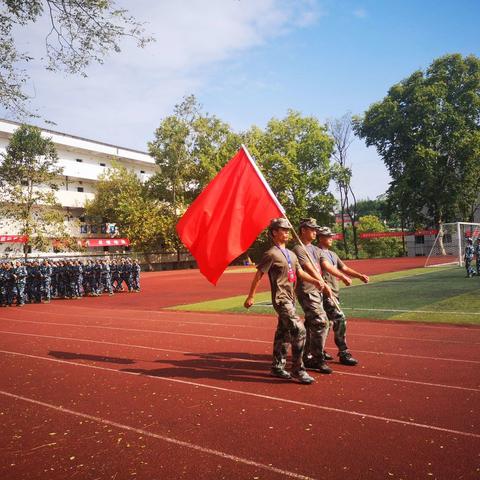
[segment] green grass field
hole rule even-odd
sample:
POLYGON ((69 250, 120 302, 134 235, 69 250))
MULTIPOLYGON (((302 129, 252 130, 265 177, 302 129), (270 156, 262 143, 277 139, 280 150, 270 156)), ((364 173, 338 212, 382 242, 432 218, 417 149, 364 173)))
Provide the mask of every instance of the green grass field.
MULTIPOLYGON (((362 284, 357 281, 350 287, 341 289, 341 304, 347 316, 374 319, 384 319, 410 321, 435 322, 466 324, 480 324, 480 278, 475 277, 471 279, 465 278, 464 270, 457 267, 441 267, 432 269, 421 268, 373 276, 369 284, 362 284)), ((244 295, 187 305, 183 305, 171 308, 178 310, 217 312, 225 312, 275 314, 270 303, 270 291, 256 294, 256 304, 248 311, 243 308, 244 295)))

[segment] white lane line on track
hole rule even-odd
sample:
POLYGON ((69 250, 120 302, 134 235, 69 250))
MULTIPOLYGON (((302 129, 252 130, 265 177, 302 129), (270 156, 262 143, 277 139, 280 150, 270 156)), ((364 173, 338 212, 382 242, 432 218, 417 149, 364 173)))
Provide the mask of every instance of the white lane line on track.
MULTIPOLYGON (((162 322, 168 322, 176 324, 207 325, 208 326, 232 327, 241 328, 248 328, 271 331, 272 326, 263 326, 247 324, 219 323, 186 320, 184 319, 156 318, 142 318, 141 321, 145 321, 157 323, 162 322)), ((122 317, 118 315, 109 314, 102 316, 102 320, 131 320, 131 317, 122 317)), ((79 313, 75 313, 69 312, 69 317, 91 318, 91 314, 79 313)), ((53 315, 63 317, 65 317, 65 313, 48 312, 48 315, 53 315)), ((33 310, 34 313, 41 314, 45 312, 33 310)), ((474 331, 474 329, 458 327, 465 330, 474 331)), ((416 323, 414 328, 411 323, 409 326, 416 329, 419 327, 416 323)), ((454 326, 446 329, 452 331, 452 328, 458 328, 454 326)), ((386 325, 382 325, 377 322, 376 325, 380 326, 388 326, 386 325)), ((349 335, 357 335, 353 332, 349 332, 349 335)), ((124 313, 124 311, 120 309, 119 313, 124 313)), ((29 308, 28 312, 32 312, 29 308)), ((421 328, 423 328, 422 324, 421 328)))
POLYGON ((425 424, 369 414, 320 405, 288 399, 228 388, 188 381, 170 377, 155 376, 151 376, 141 373, 117 370, 98 366, 69 361, 62 360, 10 351, 0 350, 0 353, 7 355, 18 356, 58 363, 66 365, 70 365, 116 373, 137 376, 147 376, 154 380, 177 383, 231 393, 257 398, 269 400, 311 408, 359 417, 363 419, 370 419, 384 422, 425 429, 480 439, 480 434, 439 427, 433 425, 425 424))
MULTIPOLYGON (((28 320, 23 320, 0 317, 0 319, 15 322, 22 323, 76 327, 108 329, 111 330, 132 331, 150 333, 169 334, 217 339, 226 340, 232 340, 245 342, 262 343, 271 343, 270 341, 266 341, 233 337, 214 336, 208 335, 187 333, 175 331, 167 331, 144 329, 138 329, 123 327, 117 327, 98 325, 75 324, 52 322, 39 322, 28 320)), ((349 333, 349 337, 364 337, 381 338, 425 342, 430 342, 448 344, 463 344, 471 346, 473 345, 480 344, 480 342, 468 342, 449 340, 416 338, 408 337, 399 337, 387 335, 349 333)))
MULTIPOLYGON (((119 312, 126 313, 133 315, 138 315, 143 313, 156 314, 160 316, 169 315, 184 315, 200 317, 203 316, 215 316, 228 317, 236 314, 229 312, 218 312, 178 310, 167 310, 168 307, 163 307, 159 310, 144 310, 126 309, 122 308, 116 309, 111 308, 106 311, 114 312, 109 315, 115 315, 119 312)), ((446 326, 422 324, 418 322, 406 321, 371 320, 361 319, 361 321, 366 321, 369 323, 374 323, 379 326, 392 327, 405 327, 412 328, 412 324, 417 329, 450 330, 459 330, 476 331, 476 326, 465 326, 454 324, 446 326)), ((89 307, 81 305, 75 305, 74 308, 78 310, 83 309, 88 310, 92 310, 98 313, 98 307, 89 307)), ((32 310, 30 305, 28 311, 33 311, 40 314, 46 310, 32 310)), ((257 315, 256 318, 265 319, 266 315, 257 315)), ((247 319, 251 320, 254 315, 249 314, 247 319)), ((47 312, 58 315, 65 315, 61 313, 47 312)), ((227 326, 232 324, 228 323, 218 324, 227 326)), ((257 327, 260 328, 270 328, 268 327, 257 327)), ((197 322, 187 322, 190 323, 199 323, 197 322)), ((268 315, 267 318, 273 317, 268 315)))
POLYGON ((283 475, 287 477, 303 480, 314 480, 313 478, 265 464, 234 455, 221 451, 212 449, 188 442, 158 434, 142 429, 119 423, 103 418, 72 410, 59 405, 55 405, 0 390, 1 395, 25 402, 51 409, 64 413, 97 422, 98 423, 108 425, 123 430, 136 433, 144 436, 154 438, 181 447, 187 448, 235 462, 240 463, 283 475))
MULTIPOLYGON (((89 343, 127 347, 131 348, 144 349, 173 353, 179 353, 185 355, 195 354, 202 358, 228 361, 232 360, 237 362, 267 364, 261 360, 248 359, 237 357, 229 357, 228 359, 220 356, 192 352, 188 352, 177 350, 158 348, 132 344, 127 344, 78 338, 31 334, 25 333, 6 331, 0 331, 0 334, 8 334, 12 335, 54 339, 75 341, 89 343)), ((394 382, 397 383, 404 383, 443 388, 463 390, 465 391, 480 392, 480 389, 443 384, 439 384, 398 378, 375 375, 363 374, 351 372, 335 371, 335 374, 343 375, 347 375, 394 382)))

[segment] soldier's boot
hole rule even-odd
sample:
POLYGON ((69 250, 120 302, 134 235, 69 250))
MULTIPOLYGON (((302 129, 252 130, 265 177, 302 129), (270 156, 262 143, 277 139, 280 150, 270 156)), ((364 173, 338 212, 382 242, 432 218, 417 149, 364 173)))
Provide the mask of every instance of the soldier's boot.
POLYGON ((314 378, 309 375, 305 370, 301 370, 297 372, 292 372, 291 377, 297 379, 300 383, 305 384, 310 384, 314 382, 314 378))
POLYGON ((324 352, 324 360, 329 361, 333 360, 333 356, 329 354, 325 351, 324 352))
POLYGON ((291 377, 290 373, 285 370, 281 368, 272 368, 270 374, 275 377, 285 379, 290 379, 291 377))
POLYGON ((347 351, 343 351, 338 353, 340 363, 344 365, 353 366, 357 365, 359 361, 352 357, 352 355, 347 351))
POLYGON ((316 371, 323 374, 331 374, 333 371, 326 363, 325 361, 320 359, 309 358, 303 361, 306 369, 316 371))

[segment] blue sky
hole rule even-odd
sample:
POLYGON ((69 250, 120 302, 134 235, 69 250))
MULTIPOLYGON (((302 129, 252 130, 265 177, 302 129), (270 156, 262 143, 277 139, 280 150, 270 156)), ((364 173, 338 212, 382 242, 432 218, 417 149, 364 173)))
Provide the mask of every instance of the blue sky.
MULTIPOLYGON (((109 57, 103 66, 90 66, 87 80, 44 71, 40 62, 33 62, 27 66, 31 79, 26 88, 35 97, 31 103, 43 117, 55 121, 57 130, 142 150, 153 137, 153 131, 184 95, 194 93, 207 111, 228 122, 236 130, 246 129, 253 124, 263 127, 271 117, 283 117, 290 108, 318 117, 322 122, 349 112, 360 115, 372 103, 383 98, 391 86, 416 70, 426 68, 435 58, 448 53, 474 54, 480 56, 479 25, 480 1, 476 0, 366 0, 183 0, 118 1, 140 20, 148 22, 147 28, 158 40, 141 52, 132 43, 126 43, 121 54, 109 57)), ((350 159, 354 173, 353 182, 357 196, 374 198, 388 188, 388 175, 376 152, 358 140, 351 146, 350 159)), ((43 25, 41 21, 33 29, 21 32, 20 42, 25 48, 41 55, 43 25)))

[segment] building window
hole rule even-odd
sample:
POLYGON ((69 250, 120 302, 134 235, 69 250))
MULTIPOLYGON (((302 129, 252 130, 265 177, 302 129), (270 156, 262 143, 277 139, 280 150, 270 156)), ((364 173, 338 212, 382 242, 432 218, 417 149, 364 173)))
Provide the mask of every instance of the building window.
POLYGON ((26 180, 21 180, 21 185, 24 186, 28 186, 28 181, 26 180))
POLYGON ((84 161, 82 159, 78 159, 77 157, 76 162, 81 163, 84 161))
POLYGON ((104 163, 100 163, 100 166, 105 167, 106 167, 106 164, 104 163))
POLYGON ((141 170, 140 172, 141 174, 145 174, 145 171, 141 170))
POLYGON ((84 188, 82 187, 77 187, 77 192, 84 192, 84 188))

